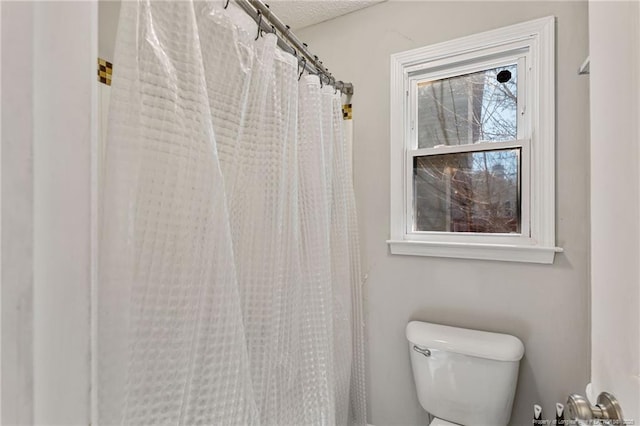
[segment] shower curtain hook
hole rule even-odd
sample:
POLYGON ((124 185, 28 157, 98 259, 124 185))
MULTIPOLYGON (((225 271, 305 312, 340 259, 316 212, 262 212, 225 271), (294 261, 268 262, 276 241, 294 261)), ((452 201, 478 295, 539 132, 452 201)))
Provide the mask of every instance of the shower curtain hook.
POLYGON ((318 68, 317 70, 317 75, 319 78, 320 84, 320 88, 324 87, 323 86, 323 81, 322 77, 326 74, 322 73, 318 68))
POLYGON ((302 69, 298 77, 298 81, 300 80, 303 74, 305 69, 306 59, 305 57, 302 57, 302 63, 303 61, 302 69))
POLYGON ((226 5, 225 3, 224 9, 228 9, 227 8, 229 4, 229 1, 231 0, 226 0, 226 5))
POLYGON ((261 31, 262 14, 259 10, 258 13, 258 27, 257 34, 255 40, 257 41, 261 34, 262 30, 261 31))

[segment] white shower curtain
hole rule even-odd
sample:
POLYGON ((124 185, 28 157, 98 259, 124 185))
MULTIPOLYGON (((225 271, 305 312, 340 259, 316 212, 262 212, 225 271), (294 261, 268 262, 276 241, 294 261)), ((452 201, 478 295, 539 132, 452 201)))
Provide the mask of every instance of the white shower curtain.
POLYGON ((343 131, 340 96, 331 86, 322 87, 317 76, 298 77, 298 60, 277 48, 275 35, 267 34, 255 40, 257 25, 232 3, 225 10, 219 2, 138 2, 122 2, 113 80, 102 197, 98 298, 98 418, 100 424, 302 425, 365 424, 364 371, 358 241, 350 162, 343 131))

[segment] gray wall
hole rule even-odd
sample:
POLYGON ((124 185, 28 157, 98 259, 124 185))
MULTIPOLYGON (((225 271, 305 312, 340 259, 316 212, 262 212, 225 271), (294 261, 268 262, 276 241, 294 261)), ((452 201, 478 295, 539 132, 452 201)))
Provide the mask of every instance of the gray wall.
POLYGON ((114 57, 114 53, 120 9, 121 1, 119 0, 98 0, 98 56, 113 63, 114 57))
MULTIPOLYGON (((339 79, 354 82, 354 163, 364 271, 367 275, 366 294, 369 422, 377 426, 427 424, 427 419, 416 398, 404 329, 410 319, 514 334, 524 341, 526 353, 522 361, 517 394, 511 424, 531 425, 532 403, 541 403, 546 413, 552 416, 555 402, 564 401, 570 392, 583 392, 589 378, 589 151, 588 76, 577 76, 577 69, 588 54, 588 11, 586 2, 402 2, 390 1, 298 31, 299 35, 339 79), (557 244, 565 249, 552 266, 390 255, 385 241, 389 236, 389 54, 549 15, 557 16, 557 244)), ((491 392, 491 383, 486 383, 486 391, 491 392)))
POLYGON ((93 263, 92 240, 94 222, 92 192, 92 156, 96 144, 92 108, 97 100, 93 98, 96 81, 96 46, 97 32, 93 24, 98 5, 92 2, 2 2, 2 114, 2 192, 2 274, 1 278, 2 414, 0 423, 8 425, 86 425, 91 423, 90 379, 91 365, 90 307, 93 263))

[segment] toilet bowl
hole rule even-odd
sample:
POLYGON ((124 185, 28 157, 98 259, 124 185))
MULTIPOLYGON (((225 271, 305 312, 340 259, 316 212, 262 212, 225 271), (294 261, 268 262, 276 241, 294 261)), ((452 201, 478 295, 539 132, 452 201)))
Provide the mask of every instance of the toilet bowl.
POLYGON ((412 321, 407 325, 406 336, 408 340, 412 367, 418 398, 422 407, 435 418, 429 425, 434 426, 447 426, 472 425, 503 426, 508 424, 516 389, 519 363, 524 353, 524 346, 518 338, 510 335, 466 329, 416 321, 412 321))

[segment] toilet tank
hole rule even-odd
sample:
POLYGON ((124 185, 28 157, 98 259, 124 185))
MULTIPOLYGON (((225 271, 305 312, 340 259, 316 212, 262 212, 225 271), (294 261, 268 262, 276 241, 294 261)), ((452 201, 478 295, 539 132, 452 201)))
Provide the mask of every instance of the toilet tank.
POLYGON ((452 422, 464 425, 483 425, 498 426, 507 425, 510 417, 518 376, 519 362, 524 353, 524 346, 518 338, 510 335, 459 328, 416 321, 412 321, 407 325, 406 334, 408 340, 412 367, 418 398, 423 408, 434 416, 452 422))

